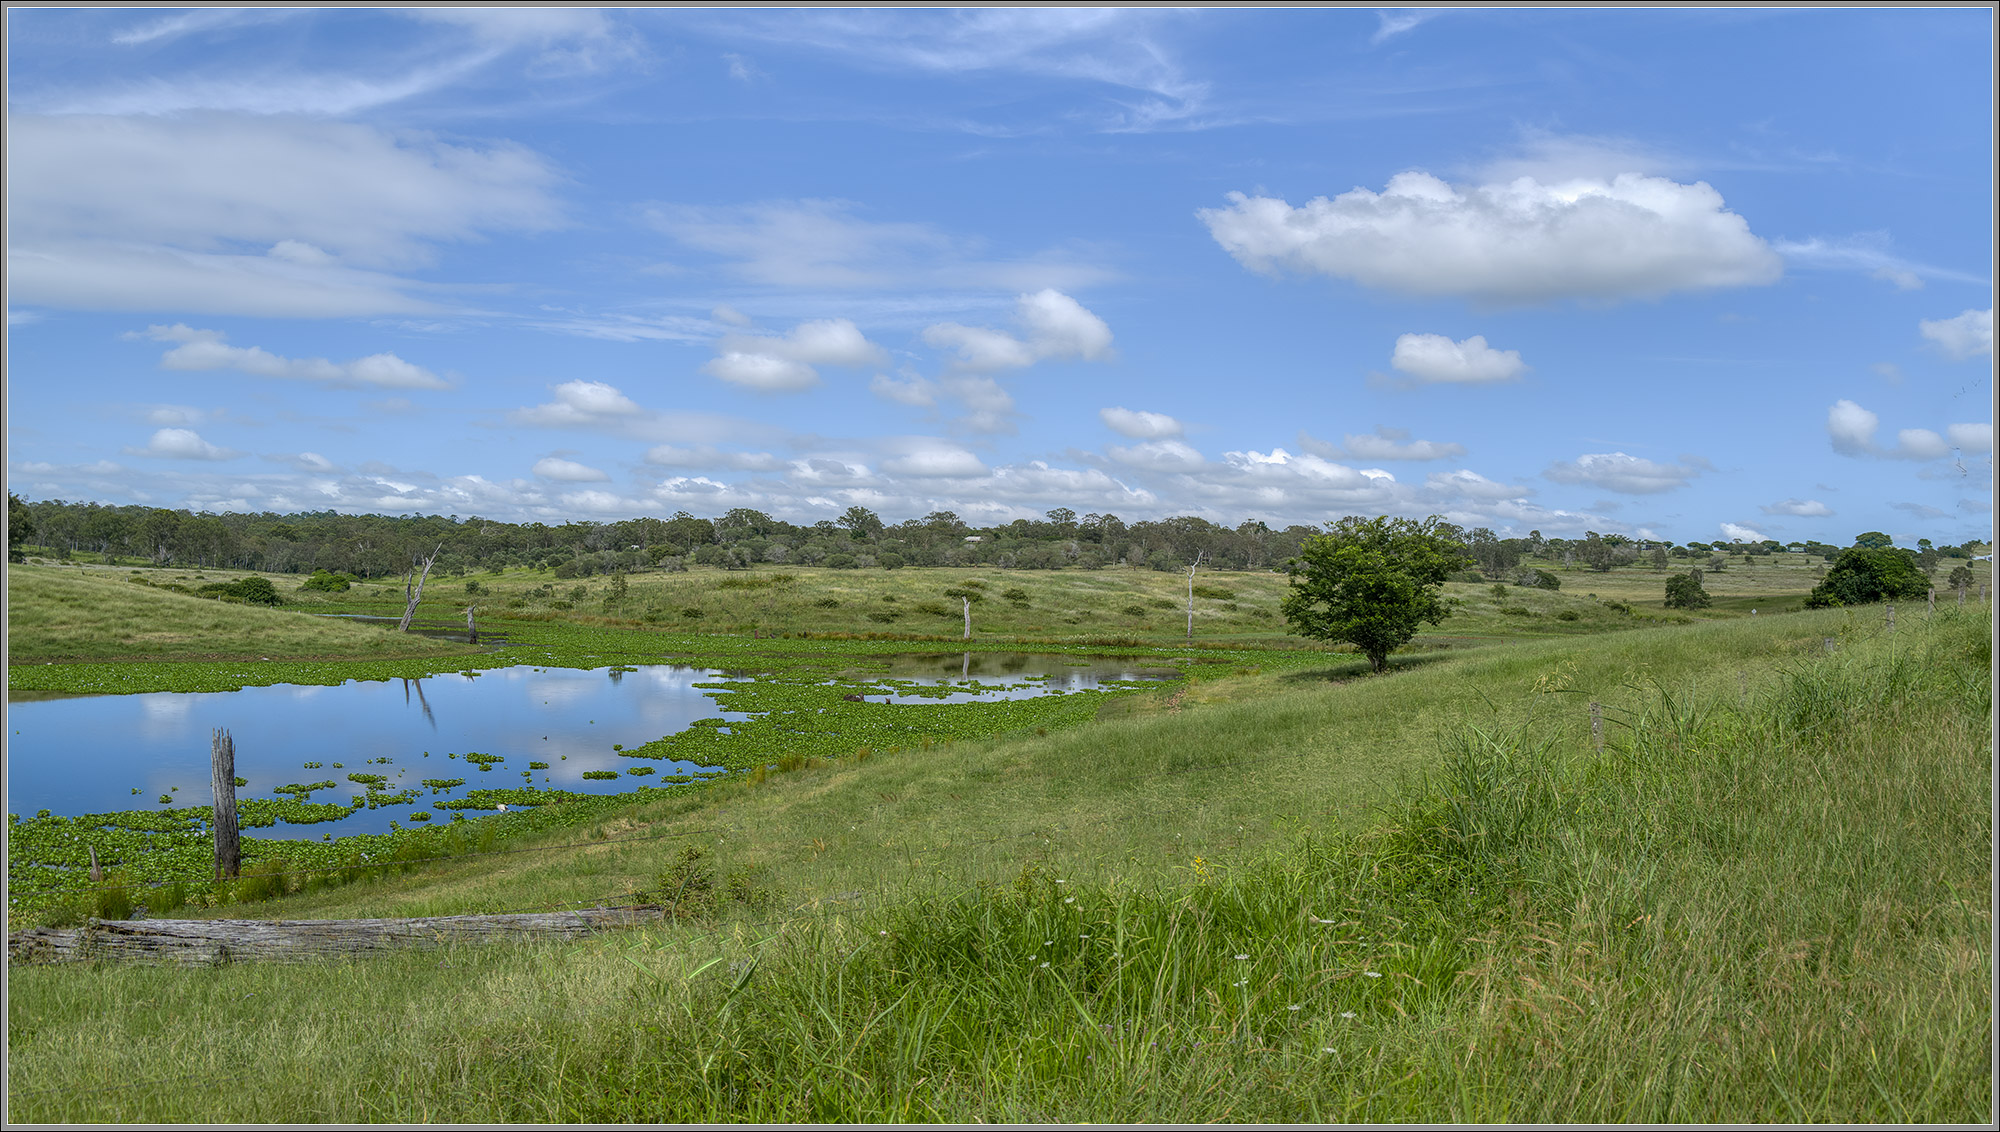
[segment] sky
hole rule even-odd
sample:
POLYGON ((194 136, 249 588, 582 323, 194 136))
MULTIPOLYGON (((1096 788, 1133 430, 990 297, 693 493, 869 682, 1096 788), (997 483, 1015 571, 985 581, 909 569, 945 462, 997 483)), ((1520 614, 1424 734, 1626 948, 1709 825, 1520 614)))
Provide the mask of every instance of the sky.
POLYGON ((980 527, 1051 511, 1313 525, 1352 515, 1434 516, 1512 536, 1851 541, 1862 530, 1952 543, 1992 538, 1993 10, 1923 9, 778 10, 774 9, 7 9, 7 482, 21 496, 215 511, 434 514, 554 523, 753 509, 805 524, 865 506, 891 523, 945 509, 980 527))

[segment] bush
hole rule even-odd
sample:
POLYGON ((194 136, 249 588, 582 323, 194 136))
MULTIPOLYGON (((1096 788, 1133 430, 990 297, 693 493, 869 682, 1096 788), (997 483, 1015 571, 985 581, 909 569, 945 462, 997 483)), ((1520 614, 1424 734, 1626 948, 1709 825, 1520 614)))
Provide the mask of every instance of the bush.
POLYGON ((250 576, 231 583, 216 583, 200 587, 197 592, 202 595, 233 602, 276 606, 282 601, 269 579, 259 576, 250 576))
POLYGON ((836 569, 854 569, 859 565, 855 556, 843 553, 831 554, 826 560, 824 564, 827 568, 836 569))
POLYGON ((351 575, 340 573, 334 573, 318 568, 300 584, 300 590, 307 590, 329 592, 345 592, 356 579, 351 575))

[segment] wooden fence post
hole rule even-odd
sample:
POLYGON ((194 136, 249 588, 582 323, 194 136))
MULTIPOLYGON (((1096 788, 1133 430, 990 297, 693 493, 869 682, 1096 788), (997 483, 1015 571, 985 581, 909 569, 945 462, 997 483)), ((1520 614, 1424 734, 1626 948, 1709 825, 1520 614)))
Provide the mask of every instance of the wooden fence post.
POLYGON ((89 855, 90 865, 89 877, 93 884, 101 884, 104 880, 104 874, 93 847, 87 847, 89 855))
POLYGON ((1935 610, 1936 590, 1934 586, 1929 591, 1927 602, 1927 615, 1934 616, 1935 610))
POLYGON ((1589 705, 1591 734, 1594 750, 1602 754, 1604 744, 1602 711, 1600 701, 1591 701, 1589 705))
POLYGON ((1892 603, 1886 605, 1886 615, 1887 631, 1892 634, 1895 630, 1895 605, 1892 603))
POLYGON ((468 635, 468 643, 478 644, 478 634, 474 622, 474 607, 469 605, 466 609, 466 619, 468 635))
POLYGON ((217 876, 234 878, 240 874, 240 847, 236 805, 233 741, 227 729, 215 728, 212 737, 213 826, 217 876))
POLYGON ((969 597, 962 597, 964 612, 964 626, 963 639, 969 640, 971 636, 972 626, 970 615, 970 604, 969 597))

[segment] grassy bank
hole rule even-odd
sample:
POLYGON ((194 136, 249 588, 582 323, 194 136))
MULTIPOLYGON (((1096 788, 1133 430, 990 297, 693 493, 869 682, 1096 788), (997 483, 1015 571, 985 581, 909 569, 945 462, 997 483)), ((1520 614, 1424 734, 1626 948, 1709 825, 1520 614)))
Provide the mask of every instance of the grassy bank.
MULTIPOLYGON (((438 659, 477 652, 468 646, 411 635, 393 635, 376 628, 264 607, 209 600, 147 584, 135 584, 121 573, 19 564, 7 569, 9 665, 73 662, 218 661, 304 660, 342 658, 373 660, 438 659)), ((211 576, 186 575, 189 587, 243 576, 219 573, 211 576)))
POLYGON ((1484 650, 1336 686, 1333 669, 1213 676, 1177 699, 1080 729, 806 765, 626 812, 560 838, 595 844, 366 883, 267 905, 275 915, 383 914, 565 900, 634 887, 712 893, 685 923, 564 946, 454 950, 312 968, 15 969, 10 982, 10 1116, 23 1120, 845 1120, 1982 1121, 1990 1119, 1990 636, 1982 618, 1905 619, 1894 637, 1866 610, 1796 615, 1484 650), (1609 722, 1602 752, 1590 738, 1590 700, 1609 722))

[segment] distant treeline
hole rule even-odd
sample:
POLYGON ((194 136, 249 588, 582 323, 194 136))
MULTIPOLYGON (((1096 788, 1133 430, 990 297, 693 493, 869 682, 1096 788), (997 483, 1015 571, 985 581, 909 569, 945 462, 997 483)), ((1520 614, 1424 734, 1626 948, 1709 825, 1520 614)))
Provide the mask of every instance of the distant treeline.
MULTIPOLYGON (((1319 528, 1294 524, 1277 531, 1256 520, 1229 527, 1191 516, 1126 523, 1115 515, 1052 510, 1044 518, 976 529, 945 510, 890 525, 865 507, 851 507, 838 518, 801 526, 743 507, 709 520, 682 511, 666 519, 648 517, 613 522, 511 523, 477 517, 352 515, 333 512, 223 514, 57 500, 27 502, 9 494, 9 550, 38 545, 60 560, 81 553, 175 565, 307 574, 320 570, 370 577, 401 576, 414 558, 442 548, 433 571, 449 575, 514 567, 553 568, 562 577, 703 565, 739 568, 768 564, 829 567, 976 566, 1022 569, 1134 567, 1179 571, 1196 562, 1213 569, 1280 569, 1319 528)), ((1590 533, 1583 539, 1499 538, 1490 529, 1448 527, 1487 577, 1504 577, 1530 555, 1602 569, 1643 560, 1664 569, 1669 559, 1800 551, 1831 557, 1840 549, 1823 543, 1672 544, 1590 533)), ((1933 549, 1924 539, 1921 555, 1965 557, 1974 546, 1933 549)))

